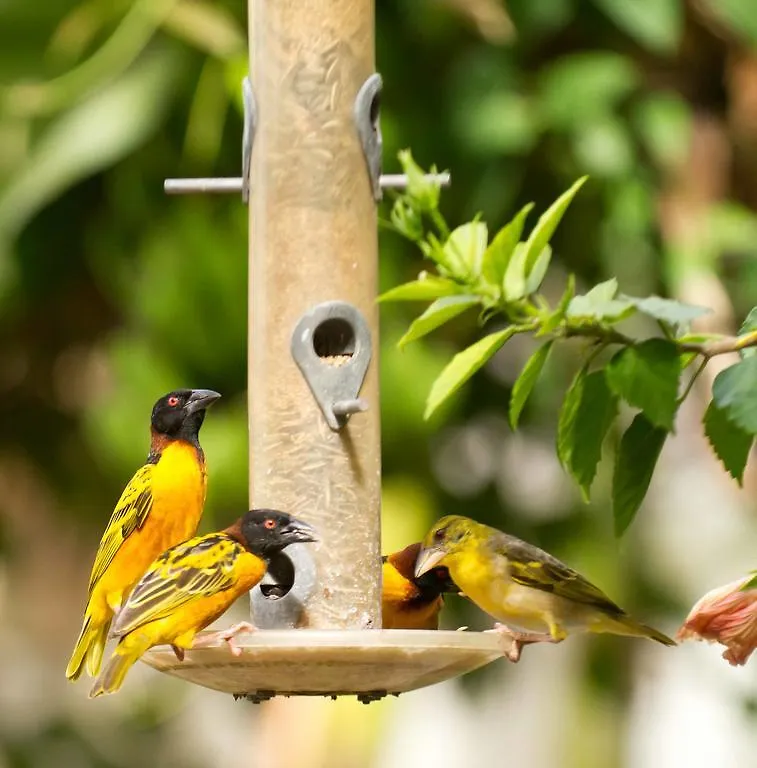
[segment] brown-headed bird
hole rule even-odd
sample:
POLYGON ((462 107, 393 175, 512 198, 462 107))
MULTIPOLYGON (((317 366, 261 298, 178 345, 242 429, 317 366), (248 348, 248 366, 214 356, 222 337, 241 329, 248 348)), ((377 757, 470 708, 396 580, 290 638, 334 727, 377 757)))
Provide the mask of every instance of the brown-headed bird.
POLYGON ((95 676, 99 671, 112 617, 119 611, 126 597, 154 559, 171 546, 187 539, 195 534, 203 510, 206 492, 206 474, 205 457, 199 442, 199 433, 207 408, 221 397, 216 391, 183 389, 169 393, 157 401, 152 410, 150 451, 146 463, 135 474, 120 497, 100 542, 90 577, 83 626, 66 670, 66 677, 76 681, 85 665, 90 675, 95 676))
POLYGON ((414 576, 415 563, 421 548, 421 543, 414 543, 399 551, 382 558, 382 625, 384 629, 405 629, 436 630, 438 626, 438 617, 443 604, 443 592, 459 592, 456 586, 451 580, 447 568, 442 566, 432 568, 419 577, 414 576))
POLYGON ((119 689, 129 668, 151 647, 160 644, 171 644, 178 659, 183 660, 185 649, 214 645, 219 640, 226 640, 236 656, 242 651, 234 643, 234 636, 239 632, 255 630, 252 625, 242 622, 226 630, 215 632, 196 641, 195 635, 222 615, 236 599, 256 585, 266 573, 269 558, 292 543, 317 541, 316 532, 311 526, 277 510, 260 509, 250 511, 225 530, 196 537, 169 549, 154 561, 136 586, 115 620, 111 635, 119 639, 111 658, 90 692, 90 698, 119 689))
POLYGON ((664 634, 635 620, 613 602, 600 590, 571 568, 542 550, 505 533, 462 516, 448 516, 439 520, 425 537, 414 573, 419 576, 440 565, 446 565, 455 584, 480 608, 503 624, 495 624, 494 630, 512 639, 512 650, 507 654, 512 661, 518 661, 523 644, 536 642, 560 642, 573 632, 593 632, 648 638, 669 646, 677 644, 664 634), (510 624, 524 631, 512 631, 510 624))

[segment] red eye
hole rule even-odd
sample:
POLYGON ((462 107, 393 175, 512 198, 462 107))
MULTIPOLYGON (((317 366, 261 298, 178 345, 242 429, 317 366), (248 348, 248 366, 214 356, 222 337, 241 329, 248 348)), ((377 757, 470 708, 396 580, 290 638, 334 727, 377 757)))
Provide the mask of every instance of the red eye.
POLYGON ((174 407, 178 405, 179 403, 179 398, 175 396, 170 396, 167 401, 169 406, 174 407))
POLYGON ((442 568, 437 568, 436 570, 435 568, 435 573, 438 579, 442 580, 446 579, 447 575, 447 573, 446 569, 442 568))
POLYGON ((275 528, 277 524, 275 520, 271 519, 266 519, 263 524, 266 529, 271 530, 275 528))

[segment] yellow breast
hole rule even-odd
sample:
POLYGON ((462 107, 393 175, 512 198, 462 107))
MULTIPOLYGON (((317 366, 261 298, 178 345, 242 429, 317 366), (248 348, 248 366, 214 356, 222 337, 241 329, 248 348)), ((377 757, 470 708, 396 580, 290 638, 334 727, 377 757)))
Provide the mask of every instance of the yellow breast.
POLYGON ((462 553, 456 554, 449 558, 448 566, 451 576, 464 594, 480 608, 498 621, 530 631, 546 631, 548 625, 543 621, 553 598, 550 594, 516 584, 510 578, 507 558, 494 554, 485 549, 478 548, 462 553))
POLYGON ((204 459, 200 459, 196 447, 180 440, 166 445, 154 470, 152 485, 153 499, 153 508, 147 522, 160 528, 166 540, 170 540, 169 546, 192 537, 195 533, 201 516, 205 500, 207 484, 204 459))

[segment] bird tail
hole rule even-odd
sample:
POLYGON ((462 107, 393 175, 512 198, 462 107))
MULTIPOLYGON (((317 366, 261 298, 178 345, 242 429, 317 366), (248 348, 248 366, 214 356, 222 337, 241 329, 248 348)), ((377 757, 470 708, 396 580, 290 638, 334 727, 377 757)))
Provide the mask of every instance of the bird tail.
POLYGON ((122 639, 102 672, 95 681, 89 695, 90 699, 100 695, 112 693, 120 688, 128 671, 150 645, 149 641, 135 643, 132 637, 127 639, 122 639))
POLYGON ((647 625, 638 622, 629 616, 624 616, 611 620, 611 626, 608 626, 606 630, 618 635, 622 635, 634 637, 644 637, 655 641, 667 646, 677 646, 676 642, 665 634, 647 625))
POLYGON ((97 675, 100 669, 107 640, 110 621, 106 621, 102 623, 95 623, 91 614, 87 614, 70 660, 66 669, 66 677, 70 680, 74 681, 78 679, 86 664, 87 672, 93 677, 97 675))

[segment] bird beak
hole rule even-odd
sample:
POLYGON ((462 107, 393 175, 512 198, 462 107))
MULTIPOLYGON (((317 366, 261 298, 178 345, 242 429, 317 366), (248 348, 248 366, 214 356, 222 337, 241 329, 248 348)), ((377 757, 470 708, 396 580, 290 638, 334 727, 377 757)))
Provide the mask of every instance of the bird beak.
POLYGON ((426 548, 421 550, 416 561, 415 570, 415 577, 418 578, 438 564, 446 555, 445 551, 436 547, 426 548))
POLYGON ((310 525, 302 521, 299 520, 291 522, 281 529, 281 536, 288 544, 304 542, 315 542, 319 540, 316 530, 310 525))
POLYGON ((185 410, 188 414, 192 414, 204 410, 208 408, 222 396, 219 393, 212 390, 204 389, 194 389, 192 392, 185 406, 185 410))

